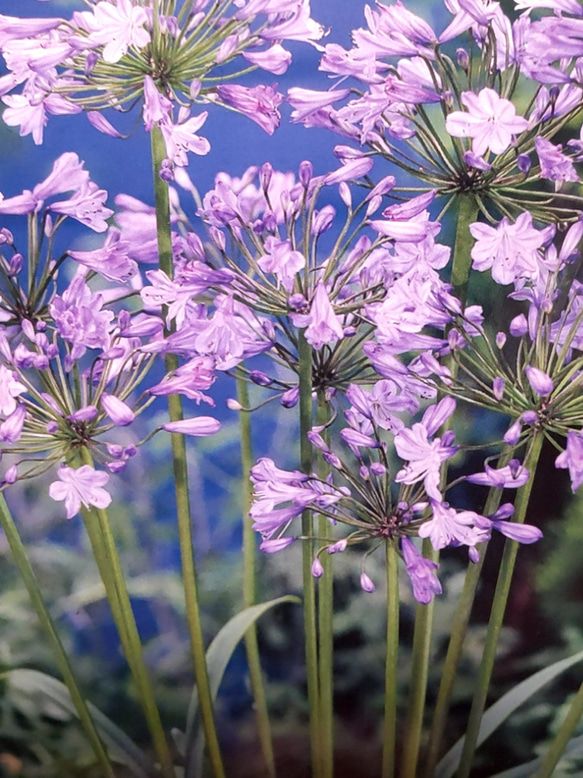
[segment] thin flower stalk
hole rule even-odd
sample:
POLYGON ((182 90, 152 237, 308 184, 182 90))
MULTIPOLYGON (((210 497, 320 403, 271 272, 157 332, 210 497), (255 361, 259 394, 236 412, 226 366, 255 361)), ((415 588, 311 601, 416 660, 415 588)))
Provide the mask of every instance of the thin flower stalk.
MULTIPOLYGON (((312 766, 314 778, 322 778, 322 769, 321 756, 322 752, 319 689, 315 582, 312 573, 312 564, 314 557, 314 521, 312 511, 308 508, 302 512, 302 534, 306 539, 302 546, 302 560, 304 603, 304 621, 307 688, 312 766)), ((312 447, 307 436, 313 425, 312 388, 312 348, 305 338, 305 333, 300 330, 298 345, 299 379, 300 449, 300 459, 302 472, 309 474, 312 470, 312 447)))
MULTIPOLYGON (((333 615, 334 611, 332 555, 324 552, 320 557, 323 572, 318 582, 318 660, 320 719, 322 751, 322 778, 332 778, 334 771, 334 748, 333 667, 333 615)), ((321 389, 318 393, 316 418, 318 427, 326 427, 330 421, 330 410, 324 393, 321 389)), ((318 519, 318 538, 325 544, 330 542, 332 535, 329 518, 321 514, 318 519)), ((326 481, 327 476, 331 473, 331 468, 322 456, 322 452, 318 452, 318 474, 322 481, 326 481)), ((322 431, 324 440, 329 439, 328 428, 322 431)))
POLYGON ((106 750, 93 721, 86 702, 79 688, 68 656, 43 597, 41 588, 28 558, 25 547, 4 496, 0 493, 0 521, 13 557, 28 592, 31 602, 40 622, 48 637, 62 676, 83 727, 105 778, 116 778, 106 750))
MULTIPOLYGON (((225 775, 214 717, 200 613, 196 568, 194 556, 186 448, 183 435, 172 432, 171 437, 177 515, 184 591, 196 682, 198 690, 206 745, 214 774, 218 778, 225 775)), ((165 153, 163 139, 159 128, 153 127, 151 134, 151 142, 155 197, 156 222, 160 268, 170 279, 173 275, 168 184, 160 178, 160 172, 165 153)), ((171 422, 178 422, 183 420, 182 402, 179 394, 168 394, 169 415, 171 422)), ((178 357, 174 354, 167 354, 165 360, 166 368, 169 374, 178 368, 178 357)))
POLYGON ((398 712, 397 708, 398 691, 399 617, 399 560, 397 547, 394 542, 387 540, 385 544, 386 552, 387 608, 387 624, 385 678, 385 694, 382 765, 382 778, 396 778, 396 751, 398 712))
MULTIPOLYGON (((505 545, 493 600, 481 662, 476 681, 474 696, 466 730, 464 744, 456 778, 469 778, 478 737, 481 720, 485 706, 496 654, 499 636, 501 631, 519 544, 515 541, 507 539, 505 545)), ((515 502, 514 523, 524 523, 534 479, 530 478, 518 491, 515 502)), ((536 429, 532 436, 525 459, 525 466, 534 475, 540 455, 544 438, 536 429)))
MULTIPOLYGON (((243 503, 243 601, 245 608, 256 604, 256 539, 249 513, 252 497, 250 471, 253 464, 251 426, 250 414, 244 412, 239 415, 240 423, 240 433, 243 503)), ((270 723, 261 667, 257 637, 257 630, 255 624, 245 633, 245 643, 252 691, 261 747, 269 778, 275 778, 276 772, 270 723)), ((241 377, 237 377, 237 399, 243 408, 249 408, 248 382, 241 377)))
MULTIPOLYGON (((126 658, 134 679, 151 736, 154 750, 160 763, 161 772, 164 778, 176 778, 170 752, 156 703, 149 671, 144 661, 141 642, 126 583, 111 527, 107 511, 96 507, 84 507, 81 511, 94 555, 124 650, 126 658)), ((85 447, 80 449, 79 460, 84 465, 92 466, 93 462, 91 455, 85 447)))

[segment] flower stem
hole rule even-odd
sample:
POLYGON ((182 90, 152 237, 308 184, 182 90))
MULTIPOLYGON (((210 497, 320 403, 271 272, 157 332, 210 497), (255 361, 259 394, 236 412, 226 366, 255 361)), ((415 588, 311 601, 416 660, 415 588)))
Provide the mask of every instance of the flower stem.
MULTIPOLYGON (((154 750, 160 763, 162 774, 167 778, 176 778, 169 749, 156 703, 149 672, 143 658, 142 647, 125 580, 107 511, 97 508, 83 508, 81 511, 91 544, 93 552, 125 653, 126 658, 136 684, 142 707, 151 736, 154 750)), ((84 465, 93 465, 92 456, 86 448, 81 448, 79 457, 84 465)))
MULTIPOLYGON (((322 769, 321 758, 321 740, 317 642, 315 585, 311 569, 314 556, 314 525, 312 511, 308 509, 302 513, 302 534, 304 539, 302 546, 302 563, 304 598, 304 620, 307 686, 312 767, 312 778, 321 778, 322 769)), ((305 473, 312 473, 312 447, 306 435, 312 427, 312 348, 305 338, 304 331, 300 331, 298 343, 299 378, 300 448, 301 469, 305 473)))
POLYGON ((385 676, 385 701, 383 739, 382 778, 394 778, 395 773, 397 726, 397 696, 399 629, 399 560, 397 548, 394 542, 386 541, 387 604, 387 638, 385 676))
MULTIPOLYGON (((239 416, 240 421, 241 454, 243 485, 243 598, 245 608, 254 605, 256 600, 256 551, 255 534, 249 514, 252 499, 250 473, 253 461, 252 448, 250 414, 242 411, 239 416)), ((255 704, 260 743, 269 776, 275 778, 276 773, 269 718, 260 662, 256 628, 255 624, 245 633, 245 641, 252 693, 255 704)), ((245 408, 249 408, 249 396, 247 382, 241 378, 237 378, 237 393, 240 404, 245 408)))
MULTIPOLYGON (((407 732, 403 755, 403 762, 399 778, 416 778, 423 724, 431 645, 431 637, 434 609, 434 599, 429 604, 425 605, 420 603, 416 607, 412 654, 413 658, 411 673, 412 683, 409 696, 408 707, 407 732)), ((423 540, 423 555, 435 562, 439 559, 439 552, 435 551, 427 538, 423 540)))
MULTIPOLYGON (((440 753, 441 745, 446 726, 450 700, 458 665, 460 659, 473 606, 478 583, 489 543, 481 543, 476 547, 479 554, 479 561, 468 566, 465 577, 464 586, 456 607, 450 629, 450 638, 447 652, 442 669, 441 680, 433 717, 432 725, 428 747, 425 771, 425 778, 432 778, 440 753)), ((500 502, 502 490, 493 486, 489 491, 483 513, 488 516, 495 512, 500 502)), ((500 466, 506 465, 511 456, 511 452, 505 452, 500 459, 500 466)))
MULTIPOLYGON (((324 573, 318 581, 318 621, 319 635, 318 654, 321 752, 322 778, 332 778, 334 771, 333 665, 333 584, 332 555, 325 552, 320 557, 324 573)), ((329 422, 329 407, 324 394, 321 390, 318 394, 317 417, 317 425, 322 426, 329 422)), ((318 537, 324 542, 332 537, 330 520, 321 514, 318 523, 318 537)), ((330 467, 320 454, 318 458, 318 475, 324 481, 330 472, 330 467)), ((328 443, 329 433, 326 428, 322 433, 328 443)))
POLYGON ((571 703, 570 708, 555 737, 533 778, 552 778, 556 767, 569 741, 583 714, 583 683, 571 703))
POLYGON ((47 634, 62 676, 83 727, 103 772, 104 778, 115 778, 115 774, 104 746, 100 738, 87 705, 78 687, 69 658, 43 599, 41 588, 28 558, 26 550, 3 494, 0 494, 0 521, 8 542, 14 560, 18 568, 40 622, 47 634))
MULTIPOLYGON (((185 440, 179 433, 171 433, 177 517, 187 617, 189 628, 196 684, 198 689, 201 714, 208 753, 214 775, 218 778, 223 778, 224 770, 214 718, 212 698, 209 682, 199 604, 195 561, 194 556, 185 440)), ((173 278, 172 248, 168 184, 161 179, 159 174, 162 163, 166 156, 164 141, 159 127, 154 126, 150 134, 154 180, 155 205, 160 269, 173 278)), ((169 416, 171 421, 178 421, 183 418, 182 403, 179 395, 168 395, 169 416)), ((169 354, 166 358, 166 369, 169 373, 178 367, 177 355, 169 354)))
MULTIPOLYGON (((506 540, 492 605, 482 658, 475 687, 475 691, 465 736, 464 746, 456 778, 468 778, 470 773, 494 663, 499 636, 502 626, 519 544, 515 541, 506 540)), ((524 523, 535 473, 543 441, 542 433, 535 431, 525 458, 524 465, 530 472, 530 477, 527 483, 519 489, 515 501, 514 521, 524 523)))
POLYGON ((473 239, 468 227, 476 220, 478 213, 478 208, 473 196, 469 194, 457 196, 458 204, 457 224, 450 281, 453 288, 453 293, 460 301, 463 307, 466 301, 471 264, 471 248, 473 244, 473 239))

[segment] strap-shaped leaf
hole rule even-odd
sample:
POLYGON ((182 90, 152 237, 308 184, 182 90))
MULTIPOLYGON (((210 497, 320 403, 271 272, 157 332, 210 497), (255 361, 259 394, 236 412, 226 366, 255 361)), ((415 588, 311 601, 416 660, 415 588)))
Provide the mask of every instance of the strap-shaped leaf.
MULTIPOLYGON (((299 598, 289 595, 249 607, 237 614, 224 625, 214 639, 208 649, 206 654, 211 696, 215 700, 227 666, 235 649, 249 627, 266 612, 277 605, 288 602, 299 603, 299 598)), ((199 721, 199 704, 198 693, 196 685, 192 693, 189 707, 185 740, 185 757, 186 763, 185 778, 198 778, 202 775, 204 748, 204 733, 199 721)))
MULTIPOLYGON (((477 746, 484 742, 516 709, 552 680, 575 664, 583 659, 583 650, 571 657, 559 661, 539 671, 520 683, 508 692, 485 712, 482 718, 477 742, 477 746)), ((463 749, 465 737, 461 737, 445 755, 439 763, 436 769, 435 778, 452 778, 457 769, 463 749)))
MULTIPOLYGON (((88 707, 99 734, 112 760, 127 767, 135 778, 154 778, 160 774, 154 763, 122 730, 92 704, 88 702, 88 707)), ((29 669, 14 669, 1 674, 0 679, 4 680, 14 689, 26 695, 35 695, 42 694, 58 709, 76 717, 77 713, 66 686, 55 678, 37 670, 29 669)))

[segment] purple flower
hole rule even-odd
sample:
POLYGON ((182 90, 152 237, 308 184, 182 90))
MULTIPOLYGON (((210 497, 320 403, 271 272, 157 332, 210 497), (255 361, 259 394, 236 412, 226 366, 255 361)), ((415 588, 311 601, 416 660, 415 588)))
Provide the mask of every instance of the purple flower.
POLYGON ((374 583, 368 575, 363 571, 360 576, 360 585, 363 590, 368 593, 374 592, 376 587, 374 583))
POLYGON ((299 314, 290 314, 295 326, 306 328, 305 336, 307 341, 316 349, 321 349, 324 345, 328 345, 342 339, 344 335, 341 320, 335 313, 324 284, 320 281, 316 286, 309 314, 305 315, 299 314))
POLYGON ((442 588, 440 583, 434 572, 439 567, 437 563, 423 557, 409 538, 406 537, 401 539, 401 546, 407 571, 409 575, 413 589, 414 595, 417 601, 423 604, 427 604, 432 601, 435 594, 441 594, 442 588))
POLYGON ((566 449, 555 459, 555 467, 562 469, 568 468, 571 480, 572 488, 574 493, 583 482, 583 435, 579 432, 570 430, 567 435, 567 442, 566 449))
POLYGON ((99 471, 88 465, 75 469, 63 465, 59 468, 58 475, 60 480, 52 483, 49 488, 51 498, 57 501, 65 501, 66 514, 68 519, 73 518, 80 510, 82 505, 88 508, 92 506, 102 509, 106 508, 111 502, 111 495, 103 488, 109 479, 109 474, 99 471))
POLYGON ((461 101, 468 111, 454 111, 446 117, 446 130, 454 137, 469 137, 473 139, 472 150, 477 156, 483 156, 489 149, 495 154, 502 154, 512 142, 515 135, 520 133, 527 129, 528 123, 526 119, 516 115, 515 107, 509 100, 502 98, 492 88, 484 88, 477 95, 472 92, 462 92, 461 101))
POLYGON ((579 177, 574 167, 572 160, 563 153, 561 145, 554 145, 549 141, 540 136, 535 139, 535 148, 539 158, 542 177, 547 178, 555 182, 573 181, 579 181, 579 177))
POLYGON ((543 535, 542 531, 533 525, 523 524, 501 520, 492 520, 492 527, 507 537, 515 541, 525 544, 531 544, 539 540, 543 535))
POLYGON ((114 395, 103 392, 101 396, 101 402, 102 408, 116 426, 127 426, 133 422, 135 418, 135 414, 131 408, 124 402, 114 395))
POLYGON ((507 466, 497 469, 491 468, 489 465, 485 464, 485 472, 473 474, 465 478, 471 483, 500 488, 519 488, 527 482, 530 476, 529 472, 518 460, 514 459, 507 466))
POLYGON ((280 116, 278 108, 283 99, 283 95, 275 91, 274 87, 263 85, 252 87, 247 87, 239 85, 220 85, 217 90, 218 97, 221 102, 248 116, 271 136, 280 123, 280 116))

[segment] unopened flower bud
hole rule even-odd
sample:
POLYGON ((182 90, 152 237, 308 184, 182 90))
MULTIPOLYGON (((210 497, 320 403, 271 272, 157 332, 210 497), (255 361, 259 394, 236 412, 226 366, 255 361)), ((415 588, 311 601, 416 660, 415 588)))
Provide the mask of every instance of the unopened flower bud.
POLYGON ((538 418, 536 411, 527 411, 522 414, 521 419, 523 423, 529 425, 533 425, 537 422, 538 418))
POLYGON ((12 465, 7 469, 5 474, 4 481, 7 484, 12 484, 16 482, 18 476, 17 469, 17 465, 12 465))
POLYGON ((12 245, 14 241, 13 235, 9 229, 5 228, 0 228, 0 245, 5 244, 12 245))
POLYGON ((260 172, 260 181, 262 189, 266 194, 269 187, 273 173, 273 169, 272 165, 268 161, 261 166, 260 172))
POLYGON ((456 51, 456 60, 458 65, 466 72, 468 71, 470 60, 468 52, 463 48, 458 48, 456 51))
POLYGON ((517 160, 517 166, 521 173, 527 175, 531 167, 531 160, 528 154, 523 153, 518 155, 517 160))
POLYGON ((255 383, 261 386, 268 386, 273 383, 273 379, 268 376, 264 373, 258 370, 252 370, 249 375, 250 379, 255 383))
POLYGON ((495 341, 498 348, 501 349, 503 348, 507 340, 507 337, 505 333, 501 331, 497 333, 495 341))
POLYGON ((520 337, 524 335, 528 330, 528 325, 527 320, 524 314, 520 314, 512 319, 509 329, 511 334, 515 337, 520 337))
POLYGON ((280 401, 281 405, 286 408, 290 408, 295 407, 298 401, 299 397, 299 387, 293 387, 282 394, 280 401))
POLYGON ((324 573, 324 569, 320 561, 317 556, 313 562, 311 568, 311 573, 314 578, 321 578, 324 573))
POLYGON ((341 540, 329 546, 328 546, 327 550, 328 554, 333 554, 342 552, 346 549, 347 545, 347 539, 341 539, 341 540))
POLYGON ((544 397, 550 395, 554 388, 554 384, 551 378, 543 371, 533 366, 528 365, 525 369, 526 376, 534 393, 541 397, 544 397))
POLYGON ((504 440, 506 444, 511 446, 516 445, 519 439, 522 426, 520 420, 516 420, 510 427, 507 431, 504 436, 504 440))
POLYGON ((496 377, 493 382, 493 393, 496 399, 500 402, 502 399, 504 394, 506 383, 504 379, 500 377, 496 377))
POLYGON ((339 193, 341 198, 349 210, 352 206, 352 197, 350 188, 347 183, 343 181, 339 185, 339 193))
POLYGON ((299 168, 299 173, 298 177, 304 188, 308 189, 307 188, 313 176, 313 167, 311 161, 305 160, 300 163, 299 168))
POLYGON ((104 392, 101 397, 101 404, 104 411, 116 426, 127 426, 133 422, 135 418, 135 414, 131 408, 123 401, 114 395, 110 394, 104 392))
POLYGON ((364 572, 362 572, 360 578, 360 584, 362 589, 367 593, 371 593, 375 591, 375 586, 373 582, 368 575, 364 572))
POLYGON ((22 268, 23 264, 23 257, 21 253, 16 253, 10 260, 9 264, 8 273, 11 276, 15 276, 19 273, 22 268))

